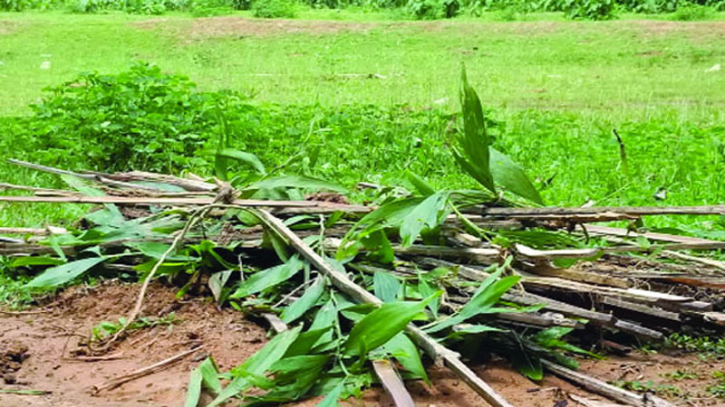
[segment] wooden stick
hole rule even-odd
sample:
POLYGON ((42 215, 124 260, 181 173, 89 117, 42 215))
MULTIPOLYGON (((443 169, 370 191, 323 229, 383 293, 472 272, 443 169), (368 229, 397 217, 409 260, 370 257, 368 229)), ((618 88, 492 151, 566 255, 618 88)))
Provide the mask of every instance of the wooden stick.
POLYGON ((191 354, 195 353, 203 348, 203 346, 200 346, 180 353, 174 356, 151 365, 137 370, 128 374, 120 376, 98 385, 94 386, 93 394, 97 394, 105 390, 110 390, 120 386, 125 383, 129 382, 167 368, 176 362, 191 354))
POLYGON ((673 407, 675 406, 666 401, 646 393, 641 396, 633 392, 621 389, 597 379, 566 368, 546 360, 541 359, 543 366, 556 375, 575 383, 592 392, 617 401, 636 407, 673 407))
POLYGON ((62 196, 75 195, 79 195, 75 192, 71 191, 54 189, 35 187, 26 186, 7 183, 0 183, 0 190, 7 189, 11 189, 29 191, 33 192, 37 194, 51 195, 62 196))
POLYGON ((637 217, 649 215, 720 215, 725 214, 725 205, 711 205, 703 206, 641 207, 556 207, 534 208, 486 208, 482 207, 468 208, 465 212, 489 216, 499 216, 513 218, 540 218, 546 216, 556 216, 564 218, 573 215, 598 215, 608 213, 613 213, 637 217))
POLYGON ((673 243, 701 243, 705 244, 710 243, 722 243, 712 240, 692 237, 650 232, 642 233, 633 232, 628 229, 595 225, 590 225, 586 227, 588 234, 601 234, 622 237, 644 237, 650 240, 663 241, 673 243))
MULTIPOLYGON (((97 204, 142 205, 176 205, 180 206, 195 205, 200 206, 214 203, 214 198, 167 198, 143 197, 97 196, 42 197, 32 196, 28 197, 14 196, 0 196, 0 202, 56 203, 97 204)), ((370 208, 363 206, 311 201, 283 201, 238 199, 231 204, 244 208, 284 208, 288 210, 294 208, 314 209, 319 213, 326 213, 340 211, 351 213, 369 213, 370 208)))
POLYGON ((178 186, 188 191, 199 192, 211 192, 217 190, 217 184, 205 182, 204 181, 181 178, 165 174, 137 171, 127 172, 129 173, 102 174, 103 177, 118 181, 145 181, 158 182, 166 184, 178 186))
POLYGON ((376 375, 380 380, 385 390, 391 397, 396 407, 415 407, 415 404, 411 396, 408 392, 402 380, 389 360, 373 360, 372 362, 374 371, 376 375))
MULTIPOLYGON (((352 282, 346 274, 337 270, 328 263, 303 241, 279 219, 264 210, 259 210, 260 215, 267 224, 289 240, 291 245, 322 273, 326 275, 336 287, 356 300, 363 303, 369 303, 379 306, 383 303, 372 294, 363 288, 352 282)), ((513 407, 509 403, 462 362, 458 354, 443 346, 420 329, 411 324, 406 329, 415 342, 434 360, 441 360, 465 382, 490 404, 495 407, 513 407)))

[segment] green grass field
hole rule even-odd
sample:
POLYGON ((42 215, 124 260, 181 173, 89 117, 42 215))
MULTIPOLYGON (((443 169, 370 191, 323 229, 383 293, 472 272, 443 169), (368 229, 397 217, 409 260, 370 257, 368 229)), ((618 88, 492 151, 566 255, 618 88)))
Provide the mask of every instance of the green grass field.
MULTIPOLYGON (((710 69, 725 62, 725 21, 682 22, 625 18, 606 22, 566 22, 557 13, 529 16, 530 21, 498 22, 495 14, 481 20, 470 18, 429 22, 396 21, 386 14, 345 11, 307 11, 297 20, 256 20, 241 12, 232 16, 198 18, 177 14, 155 17, 120 14, 74 15, 57 12, 0 13, 0 116, 29 115, 28 105, 40 99, 43 88, 70 80, 82 71, 122 72, 138 60, 155 63, 165 71, 187 75, 204 90, 233 89, 252 94, 254 103, 278 103, 284 106, 311 106, 342 110, 349 104, 408 105, 410 110, 456 112, 461 62, 466 63, 470 80, 495 118, 505 124, 496 144, 523 165, 550 205, 581 205, 592 199, 599 205, 715 204, 723 201, 720 176, 725 166, 725 71, 710 69), (622 135, 627 149, 628 171, 623 171, 613 127, 622 135), (652 196, 662 187, 668 191, 664 203, 652 196)), ((473 185, 462 178, 450 157, 440 153, 445 147, 443 134, 416 135, 437 154, 413 154, 415 162, 401 163, 410 144, 405 132, 367 144, 353 139, 359 133, 341 132, 330 146, 356 148, 356 162, 336 163, 336 169, 323 173, 351 187, 357 179, 396 183, 403 168, 415 169, 438 187, 473 185)), ((16 226, 60 222, 79 213, 75 208, 0 206, 0 224, 16 226)), ((49 179, 1 166, 0 179, 18 183, 47 183, 49 179)), ((672 222, 689 226, 694 220, 679 219, 672 222)), ((337 160, 335 151, 328 151, 327 160, 337 160)), ((293 144, 295 136, 279 136, 293 144)), ((13 156, 13 151, 4 151, 0 157, 13 156)), ((9 141, 13 134, 2 134, 9 141)))

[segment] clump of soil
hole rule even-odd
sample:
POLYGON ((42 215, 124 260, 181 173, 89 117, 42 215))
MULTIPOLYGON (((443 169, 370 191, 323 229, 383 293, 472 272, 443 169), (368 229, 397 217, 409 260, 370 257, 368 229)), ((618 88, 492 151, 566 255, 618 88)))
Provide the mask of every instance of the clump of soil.
POLYGON ((28 357, 28 347, 20 341, 12 340, 0 344, 0 378, 7 384, 14 384, 17 382, 16 373, 21 367, 22 362, 28 357))

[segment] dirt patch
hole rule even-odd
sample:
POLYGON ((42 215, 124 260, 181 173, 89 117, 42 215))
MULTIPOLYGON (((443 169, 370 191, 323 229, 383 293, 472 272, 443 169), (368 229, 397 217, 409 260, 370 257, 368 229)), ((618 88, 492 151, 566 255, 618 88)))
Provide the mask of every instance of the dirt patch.
POLYGON ((50 313, 34 315, 0 316, 0 349, 16 348, 11 356, 16 359, 20 349, 28 349, 22 356, 22 363, 13 362, 18 369, 11 373, 17 385, 4 388, 41 390, 53 392, 45 396, 27 396, 0 394, 0 405, 5 406, 172 406, 180 405, 185 393, 189 373, 204 355, 211 354, 223 370, 236 366, 264 345, 266 330, 244 318, 241 313, 228 310, 218 310, 201 299, 180 302, 175 299, 176 288, 153 284, 148 293, 143 315, 160 316, 175 312, 177 322, 169 326, 158 326, 135 332, 108 354, 120 355, 120 359, 90 362, 76 359, 73 353, 85 353, 79 344, 100 321, 114 321, 127 314, 133 306, 138 290, 138 285, 106 284, 96 288, 76 288, 62 294, 50 313), (202 351, 177 363, 170 368, 101 393, 97 397, 91 394, 92 387, 111 379, 165 359, 198 345, 204 346, 202 351))
MULTIPOLYGON (((218 309, 203 298, 176 300, 177 288, 155 283, 150 286, 144 311, 145 316, 166 316, 173 311, 177 321, 168 326, 158 326, 133 332, 110 353, 121 358, 91 362, 81 360, 76 356, 85 354, 82 343, 99 321, 114 321, 127 314, 134 304, 140 286, 109 282, 93 288, 77 287, 62 293, 46 313, 9 315, 0 313, 0 373, 4 378, 3 389, 45 390, 52 393, 41 396, 0 394, 0 405, 9 407, 32 406, 179 406, 183 400, 190 371, 207 355, 212 354, 222 370, 237 366, 266 343, 266 330, 234 311, 218 309), (93 396, 92 386, 165 359, 200 344, 204 349, 164 370, 93 396)), ((677 405, 716 406, 719 400, 710 398, 707 387, 716 384, 711 372, 725 370, 725 362, 717 360, 702 361, 695 355, 656 355, 634 354, 625 358, 613 358, 603 361, 582 361, 582 371, 605 380, 653 381, 656 386, 671 385, 680 389, 679 394, 663 394, 677 405), (699 373, 697 379, 677 379, 674 373, 686 369, 699 373)), ((551 375, 539 383, 528 380, 513 369, 503 359, 495 359, 473 370, 515 406, 544 407, 563 405, 570 393, 593 399, 601 399, 551 375)), ((479 397, 447 369, 432 367, 429 372, 432 383, 430 388, 419 381, 407 386, 418 405, 445 407, 484 405, 479 397)), ((392 400, 378 387, 364 393, 361 400, 348 400, 346 406, 393 406, 392 400)), ((319 398, 296 404, 300 406, 315 406, 319 398)), ((577 405, 571 399, 568 406, 577 405)))
POLYGON ((361 23, 329 21, 295 20, 276 19, 274 20, 241 18, 237 17, 212 17, 195 19, 186 35, 196 39, 201 38, 234 36, 235 37, 264 37, 268 36, 297 34, 318 35, 324 35, 337 34, 343 32, 358 32, 365 33, 380 26, 375 23, 361 23))
POLYGON ((725 21, 693 22, 664 21, 660 20, 634 20, 632 21, 623 21, 618 23, 622 26, 626 27, 650 36, 665 36, 673 34, 682 35, 686 35, 690 38, 699 40, 725 37, 725 21))
POLYGON ((16 23, 11 21, 0 20, 0 35, 8 35, 16 31, 19 24, 16 23))
POLYGON ((544 21, 530 22, 475 23, 469 22, 433 21, 415 22, 411 21, 393 22, 364 22, 278 19, 270 20, 227 16, 194 19, 189 26, 184 29, 180 27, 167 24, 167 18, 152 19, 131 23, 137 28, 146 30, 153 29, 172 30, 172 35, 190 40, 197 40, 209 38, 228 37, 244 38, 249 37, 264 37, 299 34, 323 36, 347 32, 368 33, 377 30, 384 32, 408 31, 413 30, 430 33, 447 32, 469 35, 476 32, 503 33, 524 35, 541 35, 557 31, 563 25, 559 22, 544 21))

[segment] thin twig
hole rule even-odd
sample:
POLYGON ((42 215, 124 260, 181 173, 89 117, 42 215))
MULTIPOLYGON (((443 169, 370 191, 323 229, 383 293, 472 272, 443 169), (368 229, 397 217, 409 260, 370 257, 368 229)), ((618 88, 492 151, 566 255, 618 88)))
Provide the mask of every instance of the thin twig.
POLYGON ((203 348, 201 345, 190 350, 185 351, 169 358, 149 366, 137 370, 128 374, 120 376, 98 385, 95 385, 92 393, 97 394, 105 390, 110 390, 130 381, 132 381, 168 367, 172 364, 191 354, 195 353, 203 348))

